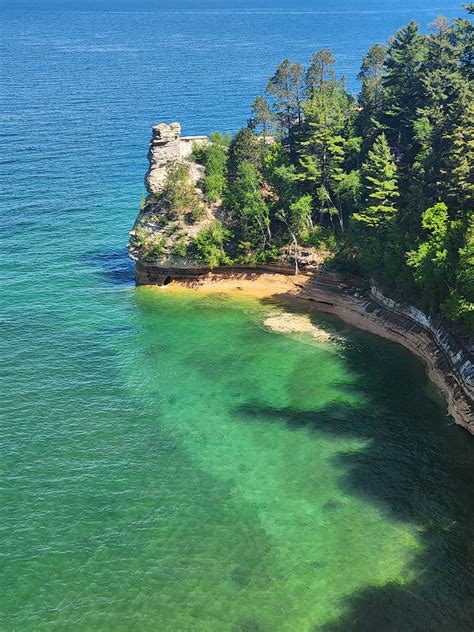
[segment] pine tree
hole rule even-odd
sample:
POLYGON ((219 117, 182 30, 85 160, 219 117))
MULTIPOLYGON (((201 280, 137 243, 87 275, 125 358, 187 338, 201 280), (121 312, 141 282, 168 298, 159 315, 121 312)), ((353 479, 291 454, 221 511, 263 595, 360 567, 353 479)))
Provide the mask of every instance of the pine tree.
POLYGON ((338 82, 331 81, 326 84, 321 92, 317 91, 305 107, 305 118, 307 129, 306 137, 300 144, 299 151, 300 157, 301 179, 308 184, 308 188, 315 197, 316 204, 321 224, 329 216, 331 224, 335 216, 342 229, 343 223, 342 211, 337 194, 337 186, 343 177, 343 166, 345 155, 345 141, 344 134, 347 112, 350 106, 348 97, 342 87, 338 82))
POLYGON ((303 104, 304 96, 304 86, 303 82, 304 72, 303 66, 299 63, 293 63, 286 58, 277 68, 274 74, 270 79, 267 85, 266 92, 274 99, 274 110, 283 132, 286 136, 292 152, 294 148, 294 128, 302 123, 303 104))
POLYGON ((397 211, 395 203, 399 195, 397 182, 396 167, 392 159, 391 152, 385 134, 381 134, 375 141, 372 149, 368 153, 368 157, 361 170, 363 193, 363 207, 361 211, 352 215, 356 221, 364 224, 368 227, 379 227, 392 219, 397 211))
POLYGON ((358 127, 362 136, 366 137, 372 135, 373 132, 380 127, 379 119, 382 111, 384 94, 383 85, 384 65, 388 48, 386 45, 377 44, 372 47, 364 58, 362 64, 358 78, 363 82, 359 99, 360 112, 358 118, 358 127))
POLYGON ((410 164, 413 155, 414 145, 413 123, 417 118, 417 109, 423 105, 424 92, 421 77, 421 68, 426 56, 425 38, 419 34, 418 26, 415 22, 411 23, 399 30, 389 47, 385 63, 385 74, 383 78, 383 84, 385 92, 385 111, 382 120, 386 128, 386 132, 391 144, 396 150, 397 161, 403 165, 410 164))
POLYGON ((450 138, 451 144, 451 151, 447 161, 445 176, 449 177, 450 188, 448 192, 448 199, 450 199, 455 210, 454 217, 466 219, 474 213, 474 101, 471 100, 467 106, 463 118, 462 116, 454 128, 450 138))
POLYGON ((235 180, 239 166, 243 162, 249 162, 255 165, 259 162, 260 158, 259 149, 259 142, 252 130, 248 128, 241 128, 235 135, 230 144, 229 149, 228 172, 230 181, 235 180))
POLYGON ((249 121, 249 127, 252 131, 261 130, 263 140, 266 141, 269 133, 271 132, 275 122, 275 117, 270 108, 268 101, 262 96, 257 96, 252 105, 252 117, 249 121))
POLYGON ((316 92, 322 92, 325 83, 330 80, 334 79, 335 75, 334 67, 335 61, 332 51, 327 49, 323 49, 314 53, 309 66, 306 72, 305 78, 306 88, 306 94, 308 98, 312 98, 316 92))
POLYGON ((460 70, 459 53, 452 28, 446 18, 439 17, 432 25, 435 32, 426 39, 427 55, 421 69, 421 77, 424 93, 423 105, 418 110, 419 119, 414 125, 419 147, 418 153, 415 159, 416 178, 418 182, 416 188, 425 190, 425 202, 431 203, 444 199, 452 187, 449 163, 449 157, 452 151, 453 131, 462 116, 472 98, 467 81, 460 70), (420 133, 423 129, 427 133, 420 133))
POLYGON ((226 206, 231 213, 237 227, 237 237, 240 243, 239 247, 247 259, 263 253, 271 241, 269 210, 263 196, 261 177, 253 164, 243 160, 238 166, 235 178, 229 185, 226 206))

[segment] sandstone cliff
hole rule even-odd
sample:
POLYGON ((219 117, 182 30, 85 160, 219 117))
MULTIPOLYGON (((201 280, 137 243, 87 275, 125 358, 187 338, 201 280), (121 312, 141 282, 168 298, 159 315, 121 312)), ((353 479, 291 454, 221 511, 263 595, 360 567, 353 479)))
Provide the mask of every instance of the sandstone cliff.
MULTIPOLYGON (((169 124, 163 123, 156 125, 152 128, 152 138, 150 142, 148 155, 149 167, 145 177, 145 185, 149 194, 158 194, 162 189, 166 179, 168 165, 175 161, 189 160, 192 152, 193 144, 200 145, 206 144, 209 139, 205 136, 193 136, 181 137, 181 125, 177 122, 169 124)), ((190 161, 193 167, 191 175, 194 181, 196 185, 202 177, 202 169, 200 170, 196 164, 190 161)))
POLYGON ((134 260, 167 267, 192 268, 200 265, 187 250, 199 232, 210 225, 216 217, 218 206, 206 203, 202 189, 205 168, 193 161, 192 156, 193 147, 209 143, 207 136, 181 136, 181 127, 179 123, 162 123, 153 127, 148 155, 149 167, 145 177, 145 184, 148 194, 144 201, 130 234, 129 253, 134 260), (171 173, 175 174, 176 180, 173 186, 182 188, 182 199, 178 208, 173 204, 171 192, 166 190, 171 173))

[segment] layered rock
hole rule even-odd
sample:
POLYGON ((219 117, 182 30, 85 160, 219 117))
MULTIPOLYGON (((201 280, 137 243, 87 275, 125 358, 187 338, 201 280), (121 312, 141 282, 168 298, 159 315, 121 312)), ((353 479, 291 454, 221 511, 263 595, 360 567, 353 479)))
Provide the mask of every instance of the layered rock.
MULTIPOLYGON (((191 155, 193 144, 204 144, 208 142, 207 136, 191 136, 181 137, 181 125, 177 122, 169 124, 163 123, 153 126, 148 155, 149 167, 145 177, 145 185, 149 194, 158 194, 162 189, 166 179, 168 165, 172 162, 181 161, 189 158, 191 155)), ((197 180, 199 174, 195 171, 193 174, 197 180)))
POLYGON ((170 124, 162 123, 152 127, 152 138, 150 142, 148 155, 149 167, 145 177, 145 184, 147 189, 150 194, 159 193, 163 187, 166 177, 167 172, 166 167, 169 162, 181 159, 180 142, 181 127, 179 123, 172 123, 170 124))
POLYGON ((204 167, 192 160, 192 150, 194 145, 201 145, 210 142, 206 136, 193 136, 181 137, 181 125, 176 122, 171 124, 161 123, 153 127, 148 155, 149 167, 145 177, 145 184, 149 195, 144 201, 130 234, 129 247, 129 255, 137 262, 145 261, 163 267, 178 267, 191 268, 204 265, 194 260, 188 249, 200 231, 208 227, 214 220, 217 207, 206 202, 202 189, 202 183, 204 176, 204 167), (170 210, 168 201, 163 191, 172 165, 183 162, 187 172, 186 178, 194 203, 177 210, 170 210))

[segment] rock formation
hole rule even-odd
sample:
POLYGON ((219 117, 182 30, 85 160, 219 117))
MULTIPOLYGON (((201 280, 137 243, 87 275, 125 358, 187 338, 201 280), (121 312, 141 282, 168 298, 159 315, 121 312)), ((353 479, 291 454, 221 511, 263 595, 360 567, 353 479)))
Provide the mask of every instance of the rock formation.
POLYGON ((145 177, 145 184, 148 192, 130 234, 129 246, 129 256, 138 262, 142 261, 153 262, 163 267, 192 268, 204 264, 195 261, 190 247, 200 231, 208 227, 214 221, 217 204, 211 204, 206 200, 202 190, 202 184, 205 170, 203 165, 196 163, 192 158, 193 146, 206 144, 210 140, 205 136, 193 136, 181 137, 181 125, 176 122, 171 124, 163 123, 153 126, 148 155, 149 167, 145 177), (185 178, 189 195, 184 208, 170 208, 169 199, 162 195, 170 170, 171 164, 184 163, 186 176, 180 176, 185 178))
POLYGON ((166 178, 167 170, 167 165, 172 162, 186 159, 190 157, 193 143, 198 144, 203 144, 208 142, 207 136, 195 136, 181 137, 181 125, 176 122, 169 124, 163 123, 153 126, 152 133, 148 155, 149 167, 145 177, 145 185, 149 194, 155 194, 161 191, 166 178))

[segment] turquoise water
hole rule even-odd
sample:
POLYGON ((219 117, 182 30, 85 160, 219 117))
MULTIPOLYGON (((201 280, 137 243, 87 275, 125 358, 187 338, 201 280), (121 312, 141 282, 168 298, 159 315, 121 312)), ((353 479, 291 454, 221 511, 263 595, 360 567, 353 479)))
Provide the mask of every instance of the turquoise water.
POLYGON ((455 3, 435 8, 421 2, 413 6, 354 8, 339 5, 288 11, 276 3, 267 10, 206 10, 122 13, 1 11, 0 136, 1 287, 0 578, 0 630, 312 631, 317 630, 471 630, 474 617, 474 552, 472 541, 474 446, 468 435, 454 426, 420 364, 401 348, 314 313, 309 317, 334 335, 330 343, 268 332, 262 324, 269 314, 290 308, 248 298, 179 294, 135 287, 124 247, 142 189, 149 125, 165 118, 182 120, 188 133, 237 128, 249 116, 245 108, 281 56, 308 58, 311 49, 332 44, 341 61, 339 71, 354 77, 361 52, 413 16, 426 24, 440 11, 453 16, 455 3))

